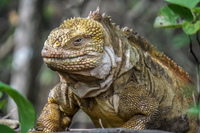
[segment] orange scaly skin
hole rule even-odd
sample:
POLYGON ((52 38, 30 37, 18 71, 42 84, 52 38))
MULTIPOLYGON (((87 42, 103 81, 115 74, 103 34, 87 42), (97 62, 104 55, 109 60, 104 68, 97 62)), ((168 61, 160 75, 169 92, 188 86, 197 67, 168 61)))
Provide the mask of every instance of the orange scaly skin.
POLYGON ((100 118, 104 128, 113 128, 117 127, 128 128, 139 130, 150 129, 156 129, 177 132, 196 132, 197 128, 196 117, 187 113, 187 109, 194 104, 192 94, 196 95, 195 87, 191 79, 186 72, 185 72, 171 60, 163 54, 155 50, 153 46, 149 44, 139 36, 127 28, 120 29, 112 24, 109 16, 99 13, 99 7, 97 10, 89 14, 88 18, 74 18, 66 21, 59 27, 53 30, 46 41, 42 51, 42 55, 47 66, 58 73, 60 77, 60 82, 51 91, 48 98, 48 102, 45 106, 37 122, 36 130, 41 131, 63 131, 70 125, 72 117, 80 108, 89 115, 96 127, 101 127, 99 122, 100 118))

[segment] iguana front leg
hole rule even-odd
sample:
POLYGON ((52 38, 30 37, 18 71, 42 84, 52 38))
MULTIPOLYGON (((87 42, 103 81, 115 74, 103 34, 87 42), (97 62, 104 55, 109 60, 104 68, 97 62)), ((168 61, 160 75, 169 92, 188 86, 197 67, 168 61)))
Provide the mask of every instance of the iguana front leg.
POLYGON ((150 115, 151 116, 147 115, 141 115, 139 114, 134 116, 124 124, 122 128, 126 128, 138 130, 151 129, 156 129, 160 126, 159 119, 160 115, 159 111, 154 112, 158 115, 153 116, 155 117, 154 118, 150 115))
POLYGON ((133 128, 137 130, 142 130, 146 128, 146 126, 145 126, 147 121, 148 121, 146 116, 142 115, 137 115, 133 117, 129 120, 123 125, 123 128, 127 128, 132 129, 133 128))
POLYGON ((153 97, 144 89, 142 89, 142 87, 136 84, 131 82, 125 88, 123 92, 119 94, 120 101, 119 102, 119 107, 120 116, 127 120, 127 122, 121 127, 126 128, 127 128, 139 130, 148 129, 155 129, 159 127, 160 126, 159 123, 160 114, 159 105, 158 101, 153 97))
POLYGON ((71 122, 71 117, 66 116, 59 108, 59 105, 58 105, 54 103, 47 103, 44 108, 37 122, 37 125, 36 130, 41 131, 49 132, 58 131, 64 131, 66 127, 68 127, 71 122))
POLYGON ((65 128, 69 127, 72 118, 74 114, 78 111, 79 107, 78 106, 77 107, 73 98, 73 93, 68 88, 66 83, 62 83, 62 82, 58 84, 57 84, 50 93, 48 98, 48 102, 45 106, 39 118, 38 119, 36 126, 36 130, 41 131, 50 132, 61 131, 65 131, 65 128))

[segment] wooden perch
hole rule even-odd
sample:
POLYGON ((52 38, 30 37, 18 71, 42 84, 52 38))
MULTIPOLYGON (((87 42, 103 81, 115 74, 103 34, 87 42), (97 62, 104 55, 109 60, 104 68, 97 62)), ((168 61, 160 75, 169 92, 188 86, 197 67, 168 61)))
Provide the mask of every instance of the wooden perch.
POLYGON ((13 129, 17 129, 19 126, 19 121, 15 120, 7 119, 0 119, 0 124, 6 125, 13 129))

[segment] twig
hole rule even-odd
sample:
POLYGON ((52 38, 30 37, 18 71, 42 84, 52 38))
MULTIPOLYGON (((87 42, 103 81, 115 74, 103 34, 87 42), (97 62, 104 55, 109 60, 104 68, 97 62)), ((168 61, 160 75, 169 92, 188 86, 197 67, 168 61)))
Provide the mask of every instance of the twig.
POLYGON ((13 129, 17 129, 19 126, 19 121, 15 120, 7 119, 0 119, 0 124, 6 125, 13 129))
POLYGON ((99 117, 99 123, 102 129, 104 129, 101 119, 99 117))
MULTIPOLYGON (((193 56, 196 62, 197 76, 197 90, 198 94, 197 101, 197 107, 200 103, 200 86, 199 82, 200 76, 199 78, 200 74, 200 63, 198 59, 193 50, 192 45, 192 41, 191 36, 189 36, 190 42, 190 51, 189 49, 190 52, 193 56)), ((200 107, 199 105, 198 112, 199 112, 197 120, 199 121, 197 121, 199 126, 200 126, 200 107)), ((199 45, 200 47, 200 41, 198 36, 198 32, 197 31, 196 38, 199 45)))
POLYGON ((192 46, 192 40, 190 35, 189 34, 190 46, 189 52, 190 50, 190 52, 193 56, 194 57, 197 64, 198 66, 199 62, 199 61, 194 52, 192 46))
POLYGON ((198 102, 197 100, 198 106, 197 104, 199 114, 198 119, 198 124, 200 127, 200 119, 199 121, 200 117, 200 105, 199 107, 200 101, 200 86, 199 81, 200 77, 199 79, 200 73, 200 69, 199 71, 200 68, 198 63, 197 65, 197 84, 198 98, 198 102))
POLYGON ((192 96, 194 104, 194 106, 197 106, 196 98, 195 93, 194 91, 192 94, 192 96))
MULTIPOLYGON (((198 97, 198 102, 200 105, 200 62, 198 62, 197 67, 197 83, 198 97)), ((198 35, 199 31, 196 33, 196 39, 199 46, 200 48, 200 40, 198 35)), ((200 106, 199 108, 199 119, 200 119, 200 106)), ((199 124, 200 126, 200 123, 199 124)), ((199 121, 199 120, 198 120, 198 121, 199 121)))
POLYGON ((7 115, 1 118, 2 119, 6 119, 10 117, 16 110, 16 108, 13 108, 7 115))
POLYGON ((0 44, 0 59, 4 58, 14 47, 14 39, 13 35, 10 35, 6 41, 5 42, 0 44))
POLYGON ((200 48, 200 40, 198 34, 199 34, 199 30, 196 34, 196 39, 198 43, 198 44, 200 48))

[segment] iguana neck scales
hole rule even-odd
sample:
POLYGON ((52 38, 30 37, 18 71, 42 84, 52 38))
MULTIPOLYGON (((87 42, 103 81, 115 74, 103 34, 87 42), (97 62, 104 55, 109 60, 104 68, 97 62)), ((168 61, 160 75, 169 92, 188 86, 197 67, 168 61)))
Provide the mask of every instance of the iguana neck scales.
POLYGON ((194 104, 192 96, 196 94, 191 77, 170 59, 162 53, 158 52, 155 48, 134 32, 126 27, 121 29, 113 24, 110 17, 105 14, 101 15, 98 7, 97 10, 89 14, 88 18, 74 18, 64 21, 62 25, 54 30, 53 29, 45 43, 42 51, 42 55, 47 66, 58 73, 60 77, 60 82, 51 91, 48 98, 48 102, 45 106, 38 120, 36 130, 47 131, 62 131, 70 125, 73 116, 80 108, 89 115, 96 127, 101 127, 98 120, 101 119, 102 125, 106 128, 113 128, 117 127, 137 129, 137 130, 148 129, 157 129, 176 132, 195 132, 197 128, 196 117, 188 114, 187 109, 194 104))

